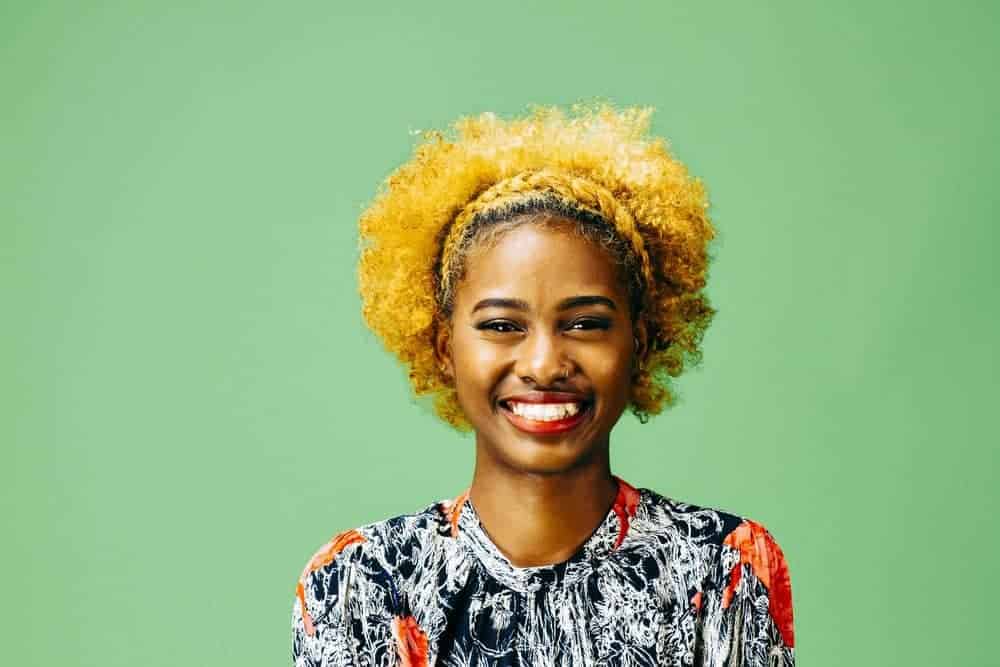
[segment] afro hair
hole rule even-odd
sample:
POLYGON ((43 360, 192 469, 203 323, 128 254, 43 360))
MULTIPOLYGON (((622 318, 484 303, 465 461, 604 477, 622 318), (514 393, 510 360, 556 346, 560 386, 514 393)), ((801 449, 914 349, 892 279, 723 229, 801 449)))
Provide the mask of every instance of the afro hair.
POLYGON ((636 253, 642 288, 641 309, 637 315, 647 325, 648 347, 632 380, 630 408, 642 422, 674 402, 671 380, 700 360, 702 339, 714 313, 704 292, 709 259, 708 246, 715 233, 707 215, 708 202, 704 188, 669 151, 664 139, 648 136, 651 109, 577 105, 567 111, 551 107, 536 108, 523 117, 505 120, 491 113, 459 119, 447 132, 424 131, 411 159, 390 175, 359 220, 361 251, 358 271, 364 321, 406 368, 416 396, 432 395, 436 414, 460 431, 470 429, 452 384, 439 365, 433 348, 437 328, 447 326, 449 293, 454 289, 448 269, 463 226, 498 209, 517 210, 517 202, 543 195, 557 198, 571 207, 594 213, 614 227, 636 253))

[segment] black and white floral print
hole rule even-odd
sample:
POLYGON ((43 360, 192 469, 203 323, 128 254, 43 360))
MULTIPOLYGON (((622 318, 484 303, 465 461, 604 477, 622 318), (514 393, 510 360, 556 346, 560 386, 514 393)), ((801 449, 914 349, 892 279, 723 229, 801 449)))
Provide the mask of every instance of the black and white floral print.
POLYGON ((299 582, 292 615, 294 665, 298 667, 442 665, 447 667, 527 665, 534 666, 794 666, 791 592, 787 566, 780 548, 762 525, 727 513, 672 500, 647 489, 636 489, 616 477, 620 489, 613 507, 587 542, 569 560, 552 566, 515 568, 484 532, 467 492, 413 514, 396 517, 335 535, 308 563, 299 582))

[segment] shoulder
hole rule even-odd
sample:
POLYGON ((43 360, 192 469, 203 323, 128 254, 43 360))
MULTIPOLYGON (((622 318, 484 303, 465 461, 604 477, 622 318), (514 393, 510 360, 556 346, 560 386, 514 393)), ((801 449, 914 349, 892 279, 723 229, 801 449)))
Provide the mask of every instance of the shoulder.
POLYGON ((306 562, 296 585, 296 613, 301 614, 303 627, 307 634, 314 634, 313 624, 334 612, 347 585, 356 587, 363 582, 370 595, 383 591, 386 604, 397 597, 395 579, 405 579, 410 574, 407 570, 415 561, 414 555, 452 532, 452 509, 457 500, 439 500, 416 512, 391 517, 354 528, 339 531, 319 547, 306 562))
POLYGON ((789 590, 788 566, 783 552, 777 541, 765 525, 751 518, 720 509, 677 500, 644 488, 639 490, 641 502, 633 525, 640 535, 652 540, 668 541, 673 548, 693 554, 711 568, 716 578, 727 579, 734 576, 734 569, 738 568, 756 577, 766 588, 783 594, 789 590))
MULTIPOLYGON (((700 547, 703 554, 710 558, 707 587, 716 598, 716 606, 721 612, 731 608, 734 613, 748 605, 754 609, 762 605, 786 647, 794 646, 790 574, 785 556, 775 537, 762 523, 734 513, 675 500, 646 489, 641 489, 643 504, 651 520, 660 530, 671 531, 683 538, 691 548, 700 547)), ((697 598, 699 607, 703 598, 699 594, 697 598)))
POLYGON ((732 533, 748 519, 739 515, 720 509, 687 502, 663 495, 647 488, 639 488, 640 499, 637 517, 637 527, 655 534, 666 534, 675 539, 681 540, 698 547, 721 547, 732 533))
POLYGON ((306 563, 301 577, 333 574, 352 563, 356 564, 364 562, 376 568, 387 565, 395 560, 393 554, 399 551, 410 551, 414 547, 448 534, 450 530, 448 511, 451 501, 443 500, 434 503, 416 512, 390 517, 354 528, 340 531, 320 546, 306 563))

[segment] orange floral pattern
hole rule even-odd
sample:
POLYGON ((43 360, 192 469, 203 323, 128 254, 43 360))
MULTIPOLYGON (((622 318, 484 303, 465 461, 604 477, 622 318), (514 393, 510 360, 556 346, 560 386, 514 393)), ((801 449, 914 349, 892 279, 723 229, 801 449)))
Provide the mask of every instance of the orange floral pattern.
POLYGON ((452 537, 457 536, 458 530, 458 523, 464 503, 469 496, 469 488, 454 499, 440 502, 440 507, 442 512, 447 518, 450 529, 450 533, 452 537))
POLYGON ((337 555, 345 548, 354 543, 363 542, 365 538, 356 530, 350 529, 336 535, 325 545, 319 549, 307 563, 297 583, 296 594, 301 606, 302 616, 306 631, 310 636, 315 635, 315 628, 307 608, 305 597, 305 585, 307 577, 312 573, 332 563, 337 555))
POLYGON ((618 549, 628 533, 631 518, 635 516, 639 504, 640 494, 636 489, 620 478, 615 477, 618 487, 617 495, 613 505, 613 509, 619 520, 619 530, 614 547, 618 549))
POLYGON ((702 597, 703 595, 701 591, 698 591, 691 599, 690 601, 694 609, 696 614, 701 611, 702 603, 702 597))
POLYGON ((393 635, 396 641, 400 667, 427 667, 428 641, 426 635, 420 628, 413 616, 397 617, 392 620, 392 627, 393 635))
POLYGON ((740 561, 732 567, 729 583, 723 594, 722 607, 727 608, 730 604, 740 583, 743 564, 749 564, 755 576, 769 592, 769 610, 782 636, 784 643, 790 647, 794 647, 793 616, 790 578, 786 561, 780 548, 765 528, 760 524, 750 520, 743 520, 725 539, 723 543, 740 552, 740 561))

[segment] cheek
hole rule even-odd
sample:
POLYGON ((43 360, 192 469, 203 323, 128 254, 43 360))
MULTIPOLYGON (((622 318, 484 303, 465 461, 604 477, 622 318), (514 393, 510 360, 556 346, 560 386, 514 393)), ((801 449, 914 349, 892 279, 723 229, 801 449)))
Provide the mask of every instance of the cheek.
POLYGON ((504 363, 502 356, 502 351, 499 347, 470 336, 462 336, 455 339, 452 353, 455 366, 458 393, 479 392, 487 391, 499 381, 504 363))
POLYGON ((631 363, 630 350, 626 351, 618 349, 610 349, 601 354, 591 355, 586 370, 592 381, 606 391, 621 391, 629 387, 631 380, 631 363))

